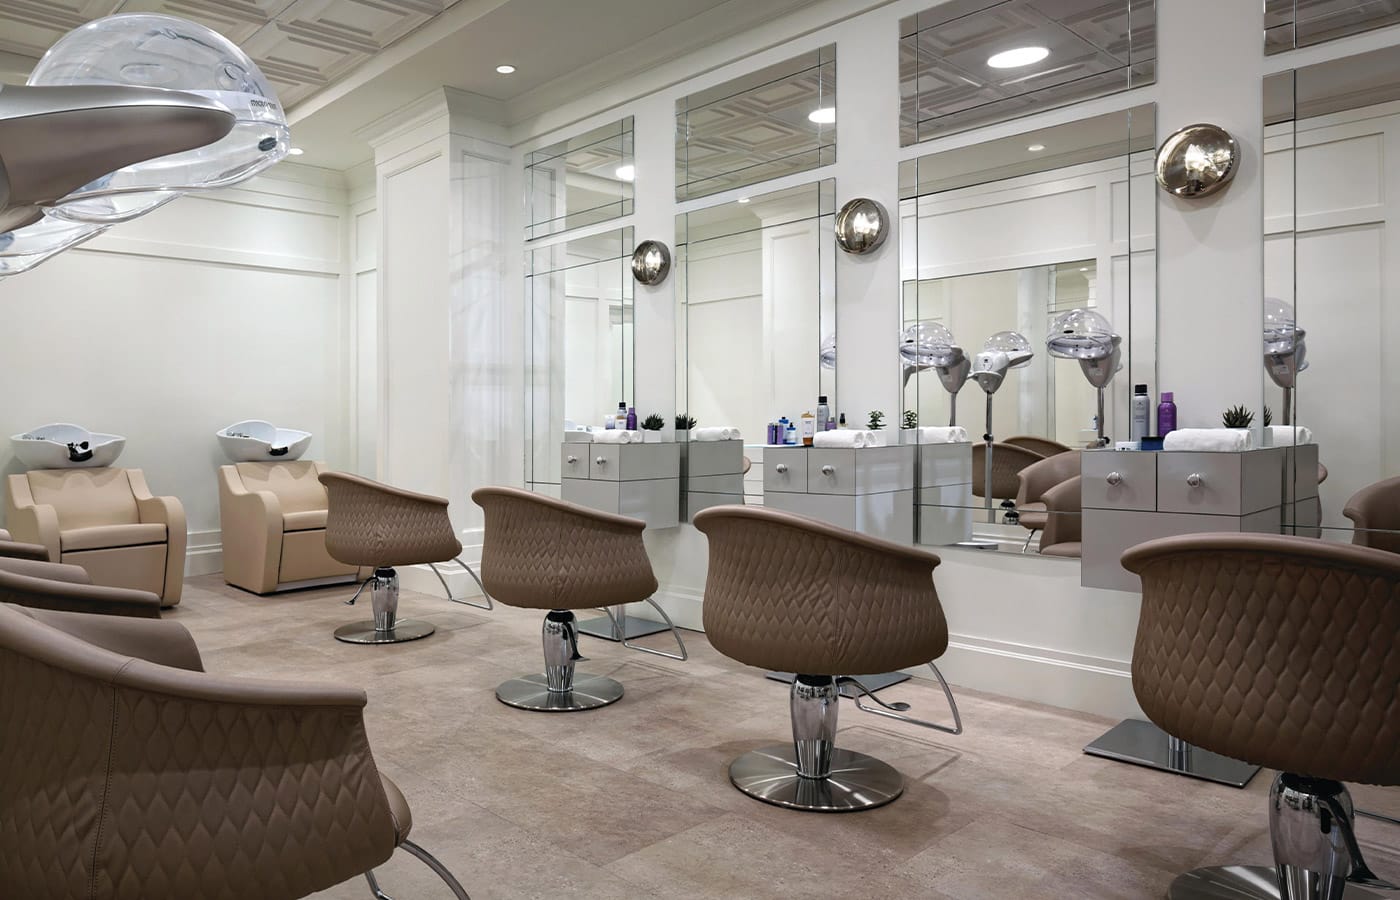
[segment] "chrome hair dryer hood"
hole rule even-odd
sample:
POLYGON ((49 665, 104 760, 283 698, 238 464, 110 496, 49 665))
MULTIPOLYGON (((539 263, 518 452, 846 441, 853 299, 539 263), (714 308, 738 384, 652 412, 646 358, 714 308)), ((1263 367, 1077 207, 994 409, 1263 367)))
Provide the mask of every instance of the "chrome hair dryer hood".
POLYGON ((1029 364, 1034 355, 1033 350, 1028 340, 1018 332, 1004 330, 989 337, 980 352, 976 355, 971 368, 971 377, 989 396, 995 393, 1003 383, 1006 374, 1010 369, 1023 367, 1029 364))
POLYGON ((1102 446, 1108 443, 1105 433, 1105 411, 1104 390, 1121 367, 1121 336, 1115 333, 1107 319, 1093 309, 1078 308, 1067 311, 1056 319, 1046 340, 1047 350, 1052 357, 1076 360, 1089 383, 1097 390, 1097 403, 1098 443, 1102 446))
POLYGON ((1308 367, 1306 356, 1306 331, 1297 326, 1293 307, 1278 298, 1266 297, 1264 303, 1263 349, 1265 369, 1272 381, 1283 390, 1282 425, 1293 425, 1293 390, 1296 386, 1297 375, 1308 367))
POLYGON ((903 367, 904 385, 916 372, 934 369, 944 389, 951 395, 949 426, 956 425, 956 411, 957 395, 967 381, 972 363, 961 346, 957 345, 949 328, 937 322, 916 322, 905 329, 901 337, 900 354, 903 367))

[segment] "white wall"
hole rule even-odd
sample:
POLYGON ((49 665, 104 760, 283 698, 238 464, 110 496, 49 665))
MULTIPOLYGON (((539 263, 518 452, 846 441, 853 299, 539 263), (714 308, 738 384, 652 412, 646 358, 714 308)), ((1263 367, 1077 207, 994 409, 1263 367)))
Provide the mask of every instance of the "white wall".
MULTIPOLYGON (((180 497, 188 516, 190 572, 219 570, 219 520, 215 471, 225 460, 214 437, 215 430, 244 418, 259 418, 315 433, 307 456, 346 467, 354 458, 346 374, 354 357, 344 338, 350 320, 342 288, 346 192, 340 175, 284 163, 263 176, 232 189, 183 198, 55 258, 24 275, 0 281, 0 301, 7 338, 0 374, 9 389, 0 411, 0 434, 7 436, 45 423, 70 421, 93 430, 124 435, 129 440, 118 465, 143 469, 153 492, 180 497)), ((22 471, 7 442, 0 446, 0 464, 6 474, 22 471)))

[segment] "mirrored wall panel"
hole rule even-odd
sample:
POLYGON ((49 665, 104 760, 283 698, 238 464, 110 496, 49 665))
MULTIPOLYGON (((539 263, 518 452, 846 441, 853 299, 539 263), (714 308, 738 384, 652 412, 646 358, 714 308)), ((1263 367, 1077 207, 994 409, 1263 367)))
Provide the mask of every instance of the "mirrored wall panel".
POLYGON ((677 200, 693 199, 834 163, 836 158, 836 58, 833 44, 677 100, 676 162, 677 200))
POLYGON ((534 239, 628 215, 633 211, 635 170, 633 146, 634 132, 632 116, 529 153, 525 158, 526 240, 534 239))
MULTIPOLYGON (((803 413, 815 414, 822 396, 835 415, 840 411, 835 362, 836 314, 834 214, 836 185, 832 179, 779 191, 764 193, 677 216, 676 257, 678 407, 695 420, 696 429, 731 428, 739 430, 748 465, 742 488, 749 502, 761 502, 763 487, 763 452, 770 424, 784 418, 798 424, 803 413)), ((735 497, 723 498, 691 497, 688 513, 718 502, 741 502, 735 497)), ((708 493, 733 493, 734 484, 717 480, 687 488, 724 487, 708 493)))
POLYGON ((1156 0, 951 0, 900 21, 901 146, 939 136, 1149 84, 1156 80, 1156 0))
POLYGON ((1283 73, 1265 82, 1265 306, 1259 346, 1271 439, 1291 449, 1285 509, 1288 530, 1335 540, 1400 550, 1400 358, 1400 193, 1400 46, 1283 73))
POLYGON ((901 336, 898 361, 904 386, 900 425, 907 442, 914 427, 963 427, 972 459, 957 458, 961 478, 924 486, 919 504, 969 510, 962 518, 921 508, 921 543, 956 543, 1061 556, 1078 555, 1079 486, 1053 489, 1080 474, 1080 451, 1128 440, 1133 385, 1144 384, 1156 404, 1156 195, 1152 172, 1156 109, 1147 105, 909 160, 901 166, 901 336), (1053 502, 1056 527, 1047 531, 1047 502, 1053 502))
POLYGON ((1400 21, 1400 0, 1265 0, 1265 53, 1273 54, 1395 24, 1400 21))
POLYGON ((606 417, 634 405, 633 279, 630 272, 630 258, 635 242, 631 227, 558 243, 526 252, 526 419, 528 426, 526 481, 535 489, 556 489, 560 482, 560 446, 564 433, 580 426, 603 425, 606 417))

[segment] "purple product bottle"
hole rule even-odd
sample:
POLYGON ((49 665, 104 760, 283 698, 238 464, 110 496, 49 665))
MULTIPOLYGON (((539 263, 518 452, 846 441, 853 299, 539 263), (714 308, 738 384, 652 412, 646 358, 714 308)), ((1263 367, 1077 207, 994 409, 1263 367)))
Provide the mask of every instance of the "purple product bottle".
POLYGON ((1173 392, 1165 391, 1161 393, 1157 411, 1157 436, 1163 438, 1177 427, 1177 410, 1173 400, 1173 392))
POLYGON ((637 415, 634 407, 628 407, 626 415, 626 430, 633 431, 637 430, 637 415))

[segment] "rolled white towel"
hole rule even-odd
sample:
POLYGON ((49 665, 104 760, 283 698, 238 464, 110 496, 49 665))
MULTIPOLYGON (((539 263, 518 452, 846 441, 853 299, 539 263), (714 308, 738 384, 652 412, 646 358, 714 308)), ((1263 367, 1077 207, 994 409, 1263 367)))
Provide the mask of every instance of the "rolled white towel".
POLYGON ((875 433, 867 430, 849 429, 839 429, 817 432, 814 436, 813 447, 824 448, 862 448, 872 446, 877 446, 875 433))
POLYGON ((1253 449, 1252 432, 1246 429, 1214 428, 1182 428, 1170 432, 1165 438, 1163 449, 1169 451, 1239 452, 1253 449))
POLYGON ((965 428, 961 426, 923 426, 918 428, 918 443, 922 444, 939 443, 967 443, 969 439, 965 428))
POLYGON ((726 426, 711 426, 709 427, 698 427, 691 430, 691 440, 707 442, 726 440, 741 440, 740 429, 726 426))
POLYGON ((1268 446, 1281 447, 1309 444, 1313 443, 1313 437, 1309 428, 1304 426, 1271 425, 1273 426, 1265 426, 1268 433, 1268 446))
POLYGON ((619 444, 640 443, 642 439, 640 431, 631 431, 622 429, 596 431, 592 434, 594 443, 619 444))

